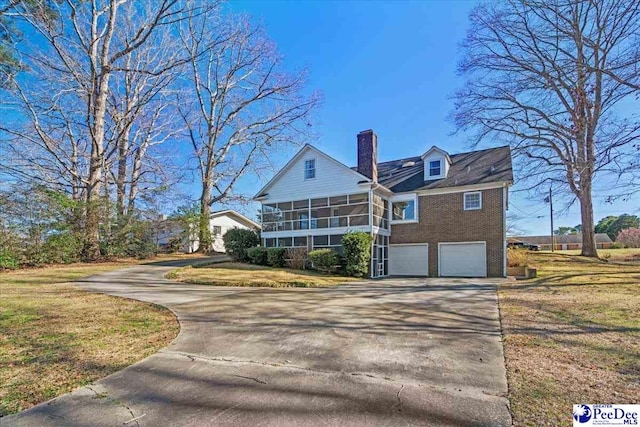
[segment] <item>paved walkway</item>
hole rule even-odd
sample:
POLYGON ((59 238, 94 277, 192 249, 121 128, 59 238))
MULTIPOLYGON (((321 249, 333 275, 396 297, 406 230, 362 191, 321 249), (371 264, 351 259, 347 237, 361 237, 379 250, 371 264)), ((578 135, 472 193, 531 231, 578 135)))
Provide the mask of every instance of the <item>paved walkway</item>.
POLYGON ((446 279, 392 279, 317 289, 228 288, 179 284, 162 278, 177 264, 160 262, 94 276, 79 285, 86 289, 160 304, 174 310, 181 323, 181 333, 171 345, 144 360, 91 385, 2 420, 2 426, 58 425, 63 426, 159 426, 250 426, 475 425, 511 425, 506 396, 507 389, 494 280, 446 279))

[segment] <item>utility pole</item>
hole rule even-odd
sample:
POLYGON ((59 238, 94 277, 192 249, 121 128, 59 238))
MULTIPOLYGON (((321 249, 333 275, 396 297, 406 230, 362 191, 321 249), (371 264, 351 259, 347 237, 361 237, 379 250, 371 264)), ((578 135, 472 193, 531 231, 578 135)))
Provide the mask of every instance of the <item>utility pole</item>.
POLYGON ((554 232, 553 211, 552 193, 552 189, 550 186, 549 191, 549 196, 548 196, 550 207, 550 231, 551 251, 554 252, 554 232))

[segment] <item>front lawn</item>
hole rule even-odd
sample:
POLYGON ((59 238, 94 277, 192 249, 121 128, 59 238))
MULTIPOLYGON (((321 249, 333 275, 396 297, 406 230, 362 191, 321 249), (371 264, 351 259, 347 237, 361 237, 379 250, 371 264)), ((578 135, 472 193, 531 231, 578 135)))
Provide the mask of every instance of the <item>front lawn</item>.
POLYGON ((170 272, 167 277, 174 280, 188 283, 221 286, 270 287, 278 288, 285 287, 326 287, 357 280, 351 277, 321 274, 313 271, 278 268, 239 263, 226 262, 195 267, 186 267, 170 272))
MULTIPOLYGON (((141 261, 128 260, 107 263, 60 265, 6 272, 0 272, 0 416, 17 412, 96 380, 125 367, 159 350, 175 338, 180 328, 175 318, 168 310, 150 304, 83 291, 67 282, 91 275, 125 267, 141 261)), ((160 259, 177 258, 166 256, 160 259)))
POLYGON ((617 253, 613 250, 600 250, 601 257, 606 251, 613 254, 608 262, 555 252, 530 253, 530 263, 538 269, 538 278, 500 285, 499 294, 509 386, 509 396, 515 425, 570 425, 573 403, 640 403, 640 259, 633 261, 640 250, 627 250, 617 253))
MULTIPOLYGON (((598 249, 598 254, 601 258, 606 259, 610 261, 621 262, 636 262, 640 263, 640 248, 623 248, 619 249, 598 249)), ((580 255, 581 250, 567 250, 565 251, 556 251, 555 253, 559 254, 574 255, 580 255)))

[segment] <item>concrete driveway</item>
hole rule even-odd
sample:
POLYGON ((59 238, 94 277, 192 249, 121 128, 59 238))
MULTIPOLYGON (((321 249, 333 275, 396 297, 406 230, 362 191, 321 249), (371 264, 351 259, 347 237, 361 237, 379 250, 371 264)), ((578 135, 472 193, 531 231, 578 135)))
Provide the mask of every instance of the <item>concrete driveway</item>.
POLYGON ((181 323, 181 333, 170 346, 144 360, 91 385, 2 420, 2 425, 184 426, 381 425, 511 425, 494 279, 390 279, 318 289, 276 289, 215 287, 178 284, 162 278, 176 263, 156 263, 99 275, 79 284, 86 289, 160 304, 174 310, 181 323))

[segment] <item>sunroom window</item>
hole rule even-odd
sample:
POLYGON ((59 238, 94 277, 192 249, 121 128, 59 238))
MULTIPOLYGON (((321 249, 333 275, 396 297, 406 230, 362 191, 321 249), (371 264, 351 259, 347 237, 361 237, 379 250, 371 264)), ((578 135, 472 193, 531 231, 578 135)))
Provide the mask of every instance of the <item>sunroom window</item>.
POLYGON ((414 198, 409 200, 399 201, 392 203, 392 221, 412 221, 416 219, 415 204, 414 198))

